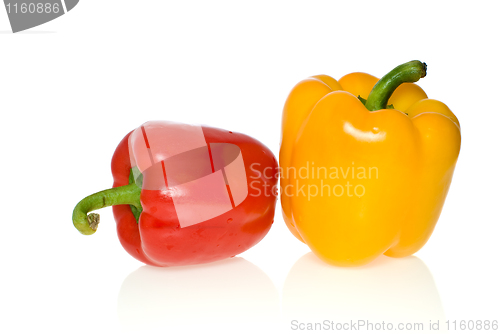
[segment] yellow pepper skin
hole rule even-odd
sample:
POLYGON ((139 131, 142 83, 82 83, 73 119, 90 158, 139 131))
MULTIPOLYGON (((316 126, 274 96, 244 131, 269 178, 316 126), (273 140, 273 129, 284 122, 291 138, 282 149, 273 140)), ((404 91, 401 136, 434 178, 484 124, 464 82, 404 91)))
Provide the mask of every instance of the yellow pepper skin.
POLYGON ((420 87, 412 83, 425 75, 426 64, 415 61, 398 66, 381 80, 364 73, 350 73, 338 81, 326 75, 314 76, 299 82, 292 90, 285 104, 283 112, 280 157, 281 202, 284 220, 294 236, 306 243, 317 256, 328 263, 339 266, 360 266, 370 262, 382 254, 393 257, 409 256, 422 248, 431 235, 442 210, 460 150, 461 137, 458 119, 444 103, 430 99, 420 87), (424 73, 415 77, 416 68, 424 73), (367 100, 364 106, 362 99, 367 100))

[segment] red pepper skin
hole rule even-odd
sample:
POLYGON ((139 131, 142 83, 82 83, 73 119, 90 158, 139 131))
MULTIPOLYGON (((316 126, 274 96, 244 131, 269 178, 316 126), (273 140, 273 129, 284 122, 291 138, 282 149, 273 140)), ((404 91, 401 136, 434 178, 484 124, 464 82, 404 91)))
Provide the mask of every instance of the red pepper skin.
MULTIPOLYGON (((141 203, 143 210, 137 223, 129 205, 113 205, 114 217, 117 223, 117 231, 120 242, 127 252, 138 260, 153 266, 176 266, 206 263, 232 257, 247 250, 259 242, 268 232, 273 222, 277 196, 276 192, 278 167, 274 154, 262 143, 244 134, 203 126, 203 132, 207 141, 211 143, 231 143, 239 146, 244 160, 249 192, 246 198, 240 205, 221 215, 198 224, 181 228, 174 208, 171 192, 158 190, 141 190, 141 203)), ((128 143, 129 132, 120 142, 112 158, 113 187, 128 185, 131 165, 129 156, 128 143)))

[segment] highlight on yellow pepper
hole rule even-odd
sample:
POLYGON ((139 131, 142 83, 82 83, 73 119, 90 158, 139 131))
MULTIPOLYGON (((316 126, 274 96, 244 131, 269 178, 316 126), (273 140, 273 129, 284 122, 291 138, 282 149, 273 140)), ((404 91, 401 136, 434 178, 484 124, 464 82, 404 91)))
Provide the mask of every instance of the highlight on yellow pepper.
POLYGON ((418 251, 429 239, 439 218, 451 181, 460 150, 461 134, 459 120, 444 103, 428 98, 425 92, 414 83, 426 75, 426 64, 419 61, 411 61, 397 67, 380 79, 365 73, 351 73, 337 81, 328 75, 313 76, 300 82, 292 89, 283 109, 280 161, 281 202, 284 220, 295 237, 307 244, 318 257, 331 264, 341 266, 357 266, 367 264, 382 254, 392 257, 406 257, 418 251))

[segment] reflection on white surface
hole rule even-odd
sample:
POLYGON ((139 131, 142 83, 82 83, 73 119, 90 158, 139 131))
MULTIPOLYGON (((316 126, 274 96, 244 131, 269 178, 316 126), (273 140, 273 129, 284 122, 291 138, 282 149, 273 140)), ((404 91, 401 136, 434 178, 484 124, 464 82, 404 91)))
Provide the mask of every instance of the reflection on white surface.
MULTIPOLYGON (((294 319, 300 322, 327 320, 337 322, 346 322, 362 320, 374 322, 391 322, 396 326, 402 323, 420 323, 424 324, 424 330, 414 331, 419 333, 432 332, 446 332, 444 327, 446 319, 439 295, 431 273, 422 260, 414 256, 400 259, 395 259, 382 256, 371 264, 358 268, 344 268, 334 267, 324 263, 312 253, 308 253, 299 259, 291 269, 285 281, 283 295, 283 311, 286 318, 290 321, 294 319), (434 323, 439 321, 441 330, 429 330, 430 321, 434 323)), ((404 332, 413 332, 406 329, 404 332)))
POLYGON ((279 298, 277 290, 267 275, 255 265, 240 257, 237 257, 209 264, 183 267, 160 268, 149 266, 144 266, 131 273, 123 282, 118 299, 118 315, 121 326, 125 331, 134 333, 155 332, 167 333, 169 329, 183 330, 206 329, 215 326, 220 329, 224 327, 237 329, 252 324, 260 325, 273 322, 279 317, 279 298))

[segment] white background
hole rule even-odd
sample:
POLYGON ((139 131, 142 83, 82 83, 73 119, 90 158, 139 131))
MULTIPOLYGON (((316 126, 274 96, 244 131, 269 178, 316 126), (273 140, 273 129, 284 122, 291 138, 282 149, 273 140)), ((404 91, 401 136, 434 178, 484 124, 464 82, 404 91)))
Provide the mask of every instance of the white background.
POLYGON ((199 330, 204 333, 245 332, 293 333, 291 321, 392 320, 423 321, 428 328, 429 321, 464 320, 500 320, 499 261, 499 160, 500 82, 498 35, 500 31, 497 2, 280 1, 176 1, 82 0, 71 12, 51 22, 22 33, 12 34, 4 8, 0 8, 0 81, 2 206, 0 300, 0 331, 5 333, 150 332, 166 333, 199 330), (383 257, 363 269, 338 269, 320 263, 285 227, 278 203, 275 222, 268 236, 252 249, 231 260, 186 268, 154 268, 141 265, 123 250, 117 238, 111 208, 101 210, 101 224, 95 236, 81 236, 70 222, 73 208, 82 197, 111 186, 110 158, 123 135, 146 121, 155 119, 206 124, 248 134, 268 145, 278 156, 282 107, 291 87, 308 76, 323 73, 338 78, 350 72, 363 71, 380 77, 398 64, 415 59, 428 63, 428 76, 419 82, 429 96, 447 103, 462 124, 462 147, 451 189, 434 233, 427 245, 413 257, 397 260, 383 257))

